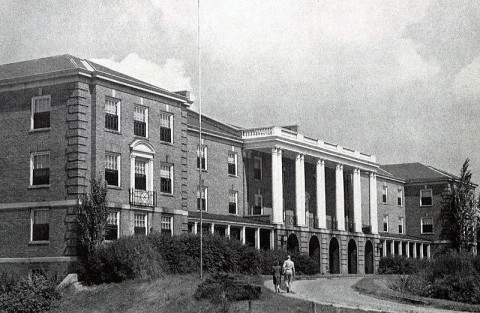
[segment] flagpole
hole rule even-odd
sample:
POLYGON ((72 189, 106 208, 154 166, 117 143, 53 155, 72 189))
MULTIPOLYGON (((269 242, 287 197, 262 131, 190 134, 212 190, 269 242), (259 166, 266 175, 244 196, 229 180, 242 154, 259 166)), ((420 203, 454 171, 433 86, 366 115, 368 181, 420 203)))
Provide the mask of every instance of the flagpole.
POLYGON ((197 22, 197 41, 198 63, 198 96, 199 98, 198 102, 199 108, 199 144, 198 157, 200 161, 198 171, 199 175, 199 192, 200 226, 200 278, 203 279, 203 204, 202 197, 203 193, 202 174, 202 155, 203 151, 202 142, 202 104, 201 81, 201 60, 200 37, 200 0, 197 0, 198 11, 197 22))

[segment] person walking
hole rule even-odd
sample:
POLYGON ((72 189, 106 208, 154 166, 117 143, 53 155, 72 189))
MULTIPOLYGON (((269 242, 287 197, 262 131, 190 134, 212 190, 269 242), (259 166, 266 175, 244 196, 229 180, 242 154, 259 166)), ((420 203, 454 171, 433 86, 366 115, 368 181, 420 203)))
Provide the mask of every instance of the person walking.
POLYGON ((288 294, 290 291, 292 280, 293 277, 295 277, 295 268, 293 260, 292 262, 289 254, 287 257, 287 260, 284 261, 283 266, 283 271, 285 276, 284 279, 286 285, 287 291, 288 294))
POLYGON ((279 264, 279 260, 275 261, 275 265, 272 267, 273 281, 274 286, 277 293, 280 292, 281 276, 282 267, 279 264))

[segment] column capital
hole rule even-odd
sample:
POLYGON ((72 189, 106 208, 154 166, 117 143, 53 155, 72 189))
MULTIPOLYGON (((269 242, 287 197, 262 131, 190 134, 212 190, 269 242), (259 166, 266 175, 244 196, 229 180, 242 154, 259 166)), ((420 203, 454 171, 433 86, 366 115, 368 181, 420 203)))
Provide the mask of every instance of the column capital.
POLYGON ((341 163, 337 163, 336 168, 336 170, 343 171, 343 164, 341 163))
POLYGON ((325 160, 322 158, 316 160, 316 164, 319 165, 324 166, 325 164, 325 160))
POLYGON ((353 174, 357 174, 360 175, 361 173, 361 172, 360 168, 354 168, 353 172, 355 173, 353 174))
POLYGON ((305 155, 303 153, 299 153, 296 155, 296 159, 303 160, 305 155))
POLYGON ((375 172, 370 172, 369 176, 370 176, 371 179, 376 179, 376 175, 377 176, 375 172))

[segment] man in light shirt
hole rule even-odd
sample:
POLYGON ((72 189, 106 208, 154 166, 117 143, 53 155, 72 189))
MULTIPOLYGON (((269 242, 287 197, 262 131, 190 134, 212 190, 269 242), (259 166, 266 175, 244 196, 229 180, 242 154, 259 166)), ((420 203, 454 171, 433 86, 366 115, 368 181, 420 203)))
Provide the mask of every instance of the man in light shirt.
POLYGON ((290 260, 290 255, 288 255, 287 257, 287 261, 286 259, 283 264, 284 280, 287 288, 287 292, 289 293, 291 285, 292 277, 295 277, 295 269, 294 262, 290 260))

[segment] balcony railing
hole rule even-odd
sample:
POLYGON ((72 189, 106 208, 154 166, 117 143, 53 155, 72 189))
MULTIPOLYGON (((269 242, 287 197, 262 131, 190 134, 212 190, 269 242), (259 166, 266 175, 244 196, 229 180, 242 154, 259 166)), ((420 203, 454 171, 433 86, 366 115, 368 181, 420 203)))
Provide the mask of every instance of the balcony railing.
POLYGON ((157 195, 156 191, 150 191, 135 189, 131 189, 129 190, 130 198, 130 204, 133 205, 139 206, 152 207, 156 206, 157 202, 157 195))

